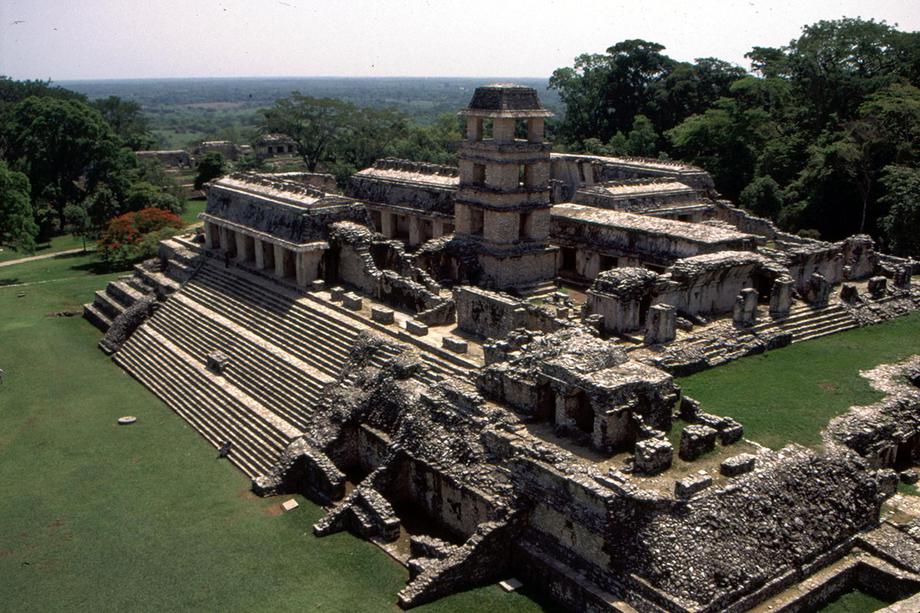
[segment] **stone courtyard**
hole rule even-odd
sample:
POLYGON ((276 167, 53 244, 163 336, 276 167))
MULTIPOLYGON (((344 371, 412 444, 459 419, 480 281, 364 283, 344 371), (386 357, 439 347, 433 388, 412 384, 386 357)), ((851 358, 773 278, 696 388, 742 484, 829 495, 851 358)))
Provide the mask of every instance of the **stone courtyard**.
MULTIPOLYGON (((915 602, 920 588, 918 504, 895 494, 898 478, 907 479, 920 454, 920 373, 916 359, 867 373, 887 397, 875 406, 854 408, 828 425, 820 453, 793 444, 775 452, 744 437, 744 426, 729 415, 715 415, 681 392, 673 377, 720 366, 730 360, 897 317, 920 307, 920 263, 879 253, 867 235, 832 243, 790 235, 721 199, 707 173, 695 167, 660 160, 555 154, 543 135, 547 112, 531 88, 499 83, 478 88, 461 114, 467 123, 457 168, 387 158, 354 175, 345 194, 336 193, 330 176, 305 173, 229 175, 210 182, 201 232, 161 242, 159 255, 96 295, 84 315, 106 332, 100 347, 217 447, 232 442, 228 459, 250 477, 258 494, 303 493, 327 509, 313 530, 319 536, 347 530, 380 545, 409 568, 410 579, 398 602, 408 608, 475 585, 514 576, 569 609, 580 611, 811 611, 851 588, 869 585, 893 601, 915 602)), ((290 144, 274 136, 265 139, 263 155, 290 144)))

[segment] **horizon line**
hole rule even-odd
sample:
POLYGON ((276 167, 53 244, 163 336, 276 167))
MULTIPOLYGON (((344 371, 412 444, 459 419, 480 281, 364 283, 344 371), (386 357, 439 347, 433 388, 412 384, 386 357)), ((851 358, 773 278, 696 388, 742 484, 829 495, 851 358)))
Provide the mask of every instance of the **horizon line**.
POLYGON ((349 76, 331 75, 286 75, 256 76, 248 75, 246 76, 183 76, 161 77, 109 77, 87 78, 63 78, 59 79, 34 77, 15 78, 14 80, 46 80, 53 83, 74 82, 124 81, 183 80, 230 80, 281 79, 431 79, 451 79, 456 80, 479 79, 483 80, 498 79, 511 79, 548 80, 551 76, 527 76, 523 75, 507 76, 486 75, 454 76, 419 76, 407 75, 367 76, 353 75, 349 76))

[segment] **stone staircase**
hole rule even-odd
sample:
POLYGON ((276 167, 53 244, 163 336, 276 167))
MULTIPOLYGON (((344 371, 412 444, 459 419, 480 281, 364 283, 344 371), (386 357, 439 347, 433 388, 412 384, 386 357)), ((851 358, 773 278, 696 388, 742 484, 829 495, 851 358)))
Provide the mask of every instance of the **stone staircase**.
POLYGON ((107 332, 114 319, 143 296, 155 292, 164 297, 180 289, 182 280, 190 278, 194 272, 193 258, 198 255, 177 238, 163 242, 171 247, 164 252, 168 254, 165 272, 162 268, 161 260, 153 259, 137 264, 133 268, 133 274, 122 276, 118 280, 109 282, 105 290, 96 291, 92 303, 84 305, 84 317, 103 332, 107 332))
MULTIPOLYGON (((182 286, 170 278, 169 297, 149 320, 138 329, 112 359, 164 401, 216 448, 229 441, 233 444, 228 458, 253 479, 269 470, 283 450, 306 429, 325 386, 339 376, 361 331, 373 329, 289 288, 255 276, 237 268, 229 269, 206 258, 182 286), (219 374, 207 368, 208 356, 219 350, 231 359, 219 374)), ((89 312, 99 311, 105 318, 102 323, 110 322, 118 306, 124 308, 150 290, 154 282, 167 285, 160 272, 139 268, 132 277, 116 280, 103 292, 98 292, 89 312)), ((447 376, 469 377, 469 371, 438 356, 421 351, 424 366, 415 377, 430 384, 447 376)), ((380 367, 400 351, 385 345, 371 360, 380 367)))
POLYGON ((858 327, 860 323, 839 303, 833 303, 823 308, 814 308, 806 304, 797 304, 792 308, 788 317, 780 320, 769 319, 751 327, 749 331, 755 334, 760 334, 770 329, 792 334, 792 342, 795 343, 817 338, 838 332, 858 327))
POLYGON ((265 474, 290 442, 299 435, 299 431, 229 381, 208 371, 203 364, 148 324, 139 328, 113 359, 167 404, 216 448, 227 442, 233 443, 227 458, 251 478, 265 474))
MULTIPOLYGON (((823 308, 815 308, 807 304, 796 304, 791 310, 789 316, 783 319, 771 319, 766 312, 766 307, 761 305, 758 310, 761 320, 749 328, 735 328, 728 319, 717 323, 712 327, 702 330, 697 338, 684 342, 684 349, 694 349, 700 351, 708 364, 714 366, 748 355, 753 347, 761 346, 764 340, 783 334, 791 334, 791 342, 796 343, 859 327, 859 322, 838 302, 823 308)), ((641 346, 635 345, 626 350, 640 350, 641 346)))
MULTIPOLYGON (((299 293, 268 281, 264 282, 240 271, 228 269, 209 261, 180 293, 201 303, 209 305, 239 326, 254 332, 264 339, 331 377, 338 376, 360 331, 371 331, 379 335, 387 332, 377 327, 372 327, 338 311, 335 305, 323 305, 320 299, 302 297, 299 293)), ((456 365, 432 353, 423 350, 420 354, 425 365, 416 376, 429 384, 447 376, 469 378, 469 369, 456 365)), ((387 347, 373 360, 379 365, 395 355, 396 351, 387 347)))

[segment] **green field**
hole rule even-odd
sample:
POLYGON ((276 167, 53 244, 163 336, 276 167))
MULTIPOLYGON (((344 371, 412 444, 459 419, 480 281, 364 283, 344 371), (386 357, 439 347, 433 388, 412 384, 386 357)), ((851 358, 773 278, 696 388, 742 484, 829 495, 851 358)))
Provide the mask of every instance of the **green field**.
POLYGON ((776 450, 790 441, 813 447, 821 444, 820 432, 831 418, 844 412, 853 404, 869 404, 882 398, 858 373, 882 363, 891 363, 920 352, 920 310, 909 315, 878 325, 850 331, 798 344, 779 350, 741 359, 723 366, 680 379, 684 393, 700 401, 707 412, 734 417, 744 425, 746 437, 776 450))
MULTIPOLYGON (((49 241, 38 244, 35 252, 31 254, 15 251, 7 247, 0 247, 0 263, 17 259, 33 256, 37 256, 75 249, 82 248, 83 244, 82 239, 69 235, 62 235, 54 237, 49 241)), ((87 241, 87 248, 93 248, 91 241, 87 241)))
MULTIPOLYGON (((408 578, 407 572, 375 546, 346 534, 316 539, 310 529, 322 510, 301 498, 301 507, 290 515, 277 513, 281 499, 260 499, 250 495, 248 479, 226 462, 215 459, 215 451, 168 408, 118 368, 95 347, 100 334, 82 318, 53 316, 63 311, 75 311, 118 273, 96 274, 99 267, 93 255, 74 255, 0 268, 0 367, 7 372, 0 389, 0 492, 0 609, 14 611, 98 611, 239 610, 396 611, 396 594, 408 578), (117 416, 135 414, 139 423, 129 427, 115 426, 117 416)), ((494 585, 451 596, 420 611, 538 611, 541 606, 521 594, 506 594, 494 585)))

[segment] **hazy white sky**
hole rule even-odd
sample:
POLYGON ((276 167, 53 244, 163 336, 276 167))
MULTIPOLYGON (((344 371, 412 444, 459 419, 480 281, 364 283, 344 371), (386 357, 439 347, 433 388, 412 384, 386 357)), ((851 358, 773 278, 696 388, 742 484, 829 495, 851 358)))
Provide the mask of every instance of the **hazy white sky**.
POLYGON ((637 37, 665 44, 667 54, 682 61, 711 55, 749 67, 743 56, 752 46, 779 46, 797 37, 802 25, 847 16, 882 19, 905 30, 920 30, 919 0, 633 0, 526 0, 352 0, 0 0, 0 73, 16 78, 70 79, 217 76, 439 76, 544 77, 583 52, 601 52, 617 41, 637 37))

